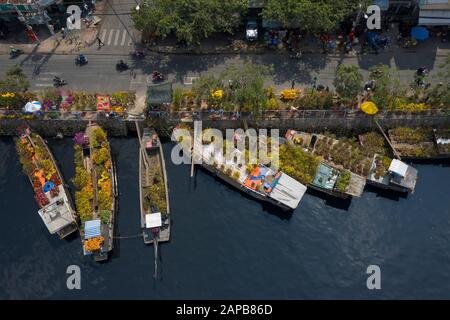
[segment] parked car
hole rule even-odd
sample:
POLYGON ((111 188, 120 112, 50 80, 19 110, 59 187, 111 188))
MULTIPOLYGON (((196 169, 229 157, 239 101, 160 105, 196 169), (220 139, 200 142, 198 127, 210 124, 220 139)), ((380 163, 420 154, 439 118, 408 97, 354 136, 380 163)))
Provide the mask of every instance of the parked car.
POLYGON ((247 21, 246 32, 246 39, 249 41, 256 41, 258 38, 258 27, 256 19, 250 19, 247 21))

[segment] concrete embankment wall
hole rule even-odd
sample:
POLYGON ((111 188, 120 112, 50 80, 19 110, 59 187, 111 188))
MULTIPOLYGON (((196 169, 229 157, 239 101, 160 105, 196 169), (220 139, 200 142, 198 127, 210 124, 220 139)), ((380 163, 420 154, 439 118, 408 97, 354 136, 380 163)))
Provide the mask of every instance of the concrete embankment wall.
MULTIPOLYGON (((336 115, 324 117, 316 116, 310 117, 256 120, 250 119, 246 120, 246 127, 251 128, 277 128, 283 131, 289 129, 316 131, 325 130, 343 132, 354 132, 370 130, 377 130, 376 125, 371 116, 356 116, 346 115, 345 117, 336 115)), ((11 136, 17 134, 17 130, 20 126, 27 125, 32 129, 44 136, 55 136, 58 134, 62 134, 66 136, 73 136, 76 132, 83 131, 88 123, 86 120, 34 120, 12 119, 0 119, 0 135, 7 135, 11 136)), ((392 113, 387 116, 377 117, 378 122, 386 129, 399 126, 417 127, 422 126, 434 128, 450 128, 450 115, 440 113, 436 114, 431 113, 418 115, 410 114, 396 114, 392 113)), ((103 127, 107 131, 110 136, 126 136, 130 134, 135 134, 136 130, 134 121, 113 120, 109 119, 105 120, 97 120, 97 123, 103 127)), ((221 129, 233 129, 240 128, 245 129, 244 121, 240 120, 203 120, 202 123, 203 128, 211 127, 221 129)), ((180 119, 165 118, 151 121, 157 128, 161 127, 165 128, 164 133, 170 132, 173 127, 181 122, 180 119)))
MULTIPOLYGON (((77 120, 35 120, 13 119, 0 119, 0 135, 12 136, 17 135, 17 129, 25 125, 30 127, 34 131, 43 136, 52 137, 62 133, 65 136, 73 136, 76 132, 84 131, 89 121, 77 120)), ((95 121, 106 130, 110 136, 125 136, 136 133, 135 123, 130 121, 106 120, 95 121)))
MULTIPOLYGON (((346 132, 378 130, 373 117, 367 116, 356 116, 346 115, 345 117, 341 116, 323 117, 306 117, 290 119, 252 120, 246 120, 247 128, 277 128, 281 130, 293 129, 309 131, 319 130, 324 130, 346 132)), ((382 127, 387 129, 402 126, 415 127, 450 128, 450 115, 422 114, 424 115, 404 114, 400 115, 390 114, 386 116, 375 118, 382 127)), ((244 121, 226 120, 202 120, 202 128, 212 127, 220 129, 235 128, 244 128, 244 121)), ((172 120, 168 122, 172 126, 179 123, 179 120, 172 120)))

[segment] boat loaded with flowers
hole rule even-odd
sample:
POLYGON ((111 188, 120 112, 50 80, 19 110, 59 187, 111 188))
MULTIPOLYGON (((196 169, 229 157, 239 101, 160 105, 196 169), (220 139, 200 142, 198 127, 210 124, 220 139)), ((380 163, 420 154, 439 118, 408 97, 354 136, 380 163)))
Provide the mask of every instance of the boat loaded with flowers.
POLYGON ((102 261, 108 259, 108 254, 113 248, 114 217, 115 213, 115 200, 117 192, 116 177, 106 132, 99 125, 90 123, 85 132, 81 132, 76 134, 74 139, 75 143, 75 168, 76 172, 73 182, 77 189, 75 197, 76 201, 76 206, 80 216, 81 224, 80 233, 82 241, 84 255, 94 255, 95 261, 102 261))
POLYGON ((36 200, 40 208, 38 212, 45 225, 51 234, 58 234, 60 238, 64 238, 78 229, 77 217, 70 198, 70 194, 67 189, 60 171, 50 150, 42 137, 26 128, 20 130, 20 136, 16 141, 16 148, 24 171, 28 177, 33 187, 36 200))
POLYGON ((156 240, 158 242, 167 242, 170 238, 170 214, 166 172, 162 147, 158 136, 155 131, 145 128, 142 137, 140 149, 139 171, 140 177, 139 185, 140 192, 141 223, 143 234, 144 243, 151 244, 156 240))
MULTIPOLYGON (((232 146, 232 153, 224 157, 224 153, 217 152, 213 143, 203 141, 199 143, 199 148, 194 148, 193 153, 193 157, 204 168, 219 178, 238 189, 253 197, 262 201, 267 202, 285 211, 291 211, 297 208, 306 191, 306 186, 296 180, 281 170, 270 168, 260 163, 245 165, 247 149, 243 152, 232 146)), ((173 131, 172 140, 180 143, 184 154, 190 154, 193 150, 186 150, 190 143, 184 144, 184 140, 183 131, 178 131, 177 128, 173 131)), ((225 149, 228 149, 227 144, 234 144, 236 141, 226 140, 224 142, 225 149)), ((235 138, 240 139, 236 134, 235 138)))

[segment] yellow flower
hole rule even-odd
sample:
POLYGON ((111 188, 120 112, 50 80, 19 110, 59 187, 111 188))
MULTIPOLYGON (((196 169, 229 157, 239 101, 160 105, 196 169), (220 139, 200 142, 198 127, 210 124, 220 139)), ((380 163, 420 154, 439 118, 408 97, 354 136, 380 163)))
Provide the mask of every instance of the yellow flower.
POLYGON ((360 109, 367 114, 372 115, 376 114, 379 111, 375 103, 374 103, 370 101, 366 101, 361 104, 360 109))
POLYGON ((300 90, 298 89, 285 89, 281 91, 281 99, 286 100, 292 100, 296 98, 300 94, 300 90))
POLYGON ((15 97, 15 93, 11 92, 5 92, 7 93, 3 93, 1 96, 4 98, 13 98, 15 97))
POLYGON ((222 99, 223 95, 223 90, 221 89, 217 89, 215 90, 211 90, 211 94, 213 98, 218 99, 222 99))

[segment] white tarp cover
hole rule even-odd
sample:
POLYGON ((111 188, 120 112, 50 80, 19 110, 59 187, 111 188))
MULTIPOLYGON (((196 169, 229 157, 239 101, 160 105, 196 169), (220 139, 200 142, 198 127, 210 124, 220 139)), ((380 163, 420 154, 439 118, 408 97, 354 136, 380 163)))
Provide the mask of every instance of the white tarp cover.
POLYGON ((157 227, 161 227, 162 225, 161 213, 159 211, 158 213, 154 213, 146 214, 145 218, 146 222, 146 227, 147 229, 157 227))
POLYGON ((300 201, 304 195, 307 189, 308 188, 288 175, 283 172, 281 176, 278 181, 278 182, 270 193, 270 197, 276 200, 293 209, 297 208, 300 201))
POLYGON ((41 103, 38 101, 31 101, 33 102, 28 102, 24 107, 24 111, 27 112, 31 113, 36 112, 40 110, 41 110, 41 103))
POLYGON ((391 172, 396 174, 402 177, 405 177, 408 169, 408 165, 399 160, 395 159, 391 162, 391 164, 388 170, 391 172))

